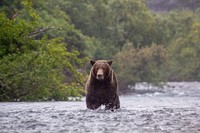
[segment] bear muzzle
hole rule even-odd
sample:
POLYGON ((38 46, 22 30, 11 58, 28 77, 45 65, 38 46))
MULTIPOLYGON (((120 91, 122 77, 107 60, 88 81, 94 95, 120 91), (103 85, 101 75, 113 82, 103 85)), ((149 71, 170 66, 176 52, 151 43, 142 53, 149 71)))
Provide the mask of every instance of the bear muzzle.
POLYGON ((96 79, 101 80, 99 81, 104 80, 104 74, 103 69, 99 69, 97 72, 96 79))

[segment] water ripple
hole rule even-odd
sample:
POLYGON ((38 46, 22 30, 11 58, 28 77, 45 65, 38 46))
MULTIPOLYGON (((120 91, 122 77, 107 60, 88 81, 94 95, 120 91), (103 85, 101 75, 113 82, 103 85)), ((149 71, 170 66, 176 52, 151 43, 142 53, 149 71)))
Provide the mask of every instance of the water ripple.
POLYGON ((102 107, 94 111, 86 109, 85 101, 77 102, 46 102, 26 103, 28 102, 20 103, 17 102, 13 103, 0 103, 0 132, 5 133, 16 132, 14 133, 29 132, 33 133, 40 132, 49 133, 82 132, 132 132, 137 132, 141 133, 146 132, 174 132, 178 133, 187 132, 200 132, 200 97, 186 97, 158 96, 149 96, 145 95, 141 96, 133 95, 131 96, 120 96, 121 104, 121 109, 117 110, 113 112, 112 111, 106 110, 102 107))

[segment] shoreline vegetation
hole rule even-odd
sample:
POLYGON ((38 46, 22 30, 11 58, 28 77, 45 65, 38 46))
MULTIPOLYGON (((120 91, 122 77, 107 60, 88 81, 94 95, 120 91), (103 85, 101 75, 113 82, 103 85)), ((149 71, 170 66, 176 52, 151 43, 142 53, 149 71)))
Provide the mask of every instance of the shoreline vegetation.
POLYGON ((57 1, 53 0, 45 1, 33 0, 18 0, 12 1, 2 0, 0 3, 0 101, 25 101, 47 101, 53 99, 56 101, 67 101, 74 97, 82 97, 85 93, 84 86, 86 78, 90 68, 89 59, 104 59, 113 60, 113 68, 118 78, 120 93, 130 92, 130 85, 135 85, 139 82, 145 82, 157 86, 162 86, 161 82, 186 81, 200 81, 200 2, 197 0, 192 1, 176 0, 172 3, 162 0, 158 1, 138 0, 85 0, 84 2, 79 0, 61 0, 57 1))

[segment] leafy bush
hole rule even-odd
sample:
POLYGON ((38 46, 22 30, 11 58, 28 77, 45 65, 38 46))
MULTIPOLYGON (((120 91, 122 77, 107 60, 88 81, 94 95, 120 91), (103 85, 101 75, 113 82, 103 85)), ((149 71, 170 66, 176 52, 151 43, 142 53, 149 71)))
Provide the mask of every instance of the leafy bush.
POLYGON ((191 23, 191 27, 188 31, 184 36, 180 36, 175 39, 174 40, 169 47, 170 56, 169 61, 171 67, 169 68, 170 70, 169 76, 168 80, 190 81, 199 81, 200 79, 200 71, 199 73, 200 65, 200 60, 199 62, 200 56, 200 29, 200 22, 197 21, 192 24, 191 23))
POLYGON ((118 53, 115 58, 116 64, 116 71, 119 81, 121 92, 129 91, 128 85, 135 85, 136 82, 147 82, 157 84, 161 82, 159 81, 164 81, 165 77, 165 76, 162 70, 163 70, 164 65, 167 58, 166 50, 163 46, 155 45, 150 46, 152 47, 147 47, 139 49, 135 49, 132 45, 128 44, 129 45, 125 45, 121 52, 118 53))
POLYGON ((81 74, 78 70, 82 65, 84 60, 80 60, 78 57, 80 53, 76 51, 70 52, 67 51, 65 43, 62 43, 62 39, 60 38, 49 39, 45 36, 41 38, 34 37, 34 34, 38 32, 38 29, 44 29, 40 27, 40 19, 31 7, 30 1, 23 1, 23 3, 27 10, 22 10, 29 14, 27 20, 19 18, 8 19, 5 14, 1 13, 0 16, 0 83, 0 101, 7 101, 30 100, 34 101, 39 100, 68 100, 68 96, 76 96, 80 97, 83 90, 82 83, 83 79, 81 74))

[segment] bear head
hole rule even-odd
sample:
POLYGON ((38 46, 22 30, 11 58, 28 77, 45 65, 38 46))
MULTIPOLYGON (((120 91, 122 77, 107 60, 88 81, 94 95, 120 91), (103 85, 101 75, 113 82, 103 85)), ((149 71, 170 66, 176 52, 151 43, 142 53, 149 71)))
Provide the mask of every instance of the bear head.
POLYGON ((98 60, 96 61, 90 60, 90 62, 92 66, 91 72, 91 76, 92 76, 96 79, 100 81, 103 81, 109 78, 112 72, 111 66, 113 61, 103 60, 98 60))

